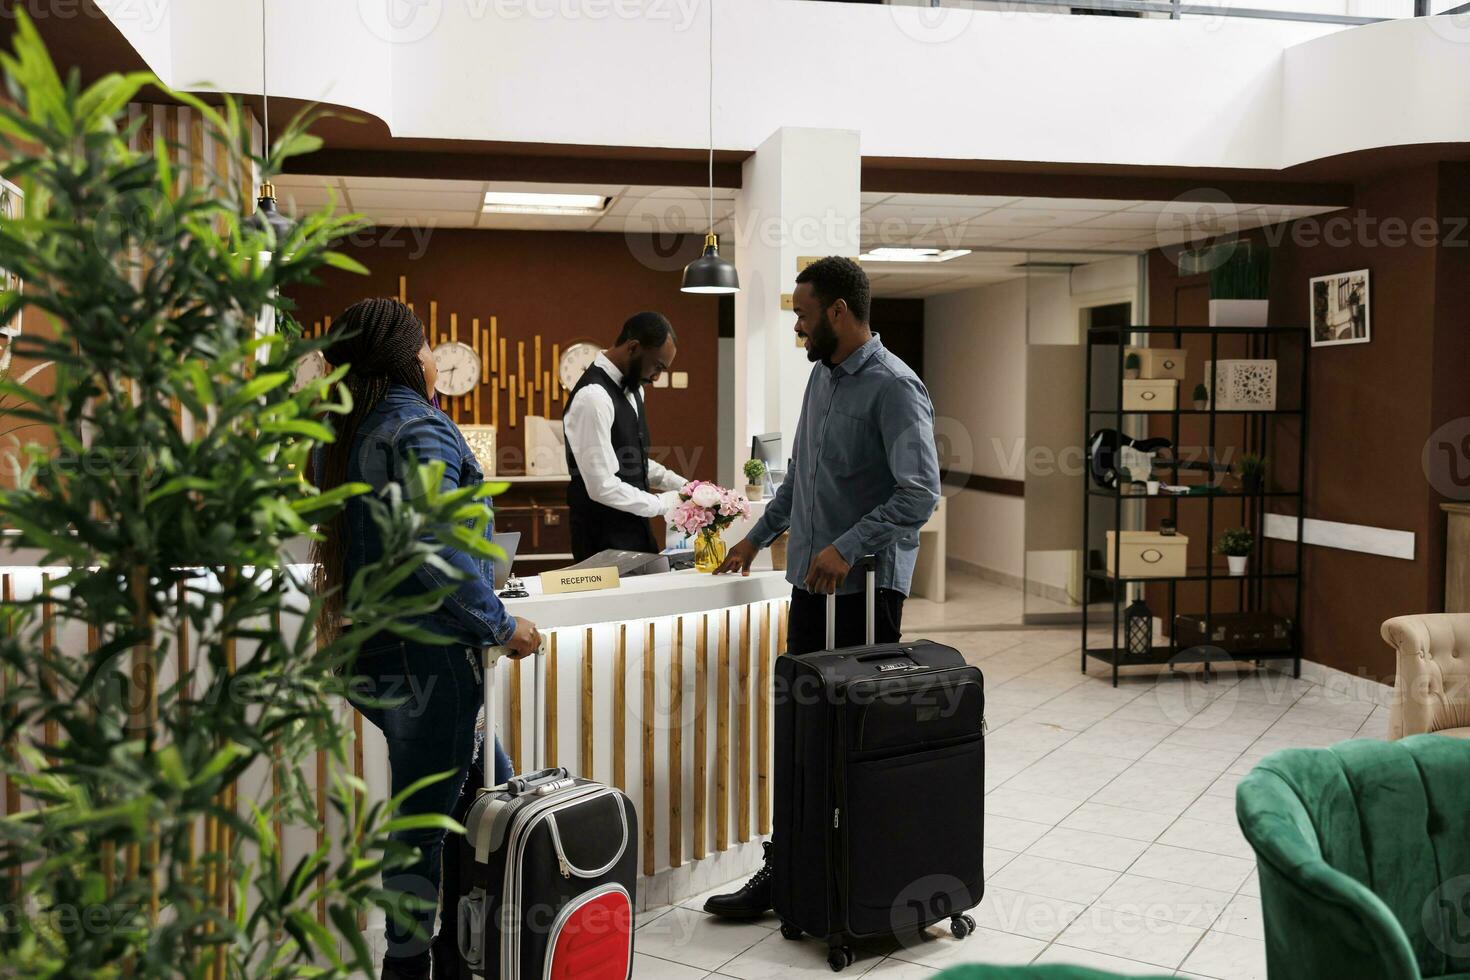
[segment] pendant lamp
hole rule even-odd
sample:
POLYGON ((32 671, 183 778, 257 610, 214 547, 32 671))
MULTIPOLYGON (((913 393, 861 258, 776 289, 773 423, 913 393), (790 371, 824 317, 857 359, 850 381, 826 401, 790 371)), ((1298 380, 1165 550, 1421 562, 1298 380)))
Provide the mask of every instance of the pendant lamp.
POLYGON ((713 230, 713 30, 714 4, 711 0, 709 12, 708 75, 708 98, 709 226, 702 255, 684 268, 681 291, 687 293, 725 295, 737 293, 740 289, 737 271, 731 263, 719 256, 718 239, 713 230))
MULTIPOLYGON (((261 183, 257 203, 257 210, 246 220, 249 227, 255 231, 262 232, 269 228, 273 234, 273 240, 277 245, 288 238, 296 223, 278 210, 273 183, 266 181, 261 183)), ((263 146, 268 157, 270 152, 269 112, 266 57, 267 50, 266 35, 266 0, 261 0, 262 54, 263 146)))

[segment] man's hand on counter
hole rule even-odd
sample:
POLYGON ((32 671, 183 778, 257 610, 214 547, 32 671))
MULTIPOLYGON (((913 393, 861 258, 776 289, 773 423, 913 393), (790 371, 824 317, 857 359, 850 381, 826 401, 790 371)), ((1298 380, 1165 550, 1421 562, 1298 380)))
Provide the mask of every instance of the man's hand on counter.
POLYGON ((714 574, 721 574, 737 572, 748 577, 750 568, 758 553, 758 549, 746 538, 730 548, 724 561, 714 574))
POLYGON ((506 644, 511 653, 511 659, 519 659, 534 654, 541 646, 541 636, 535 624, 527 618, 517 617, 515 630, 512 636, 506 644))

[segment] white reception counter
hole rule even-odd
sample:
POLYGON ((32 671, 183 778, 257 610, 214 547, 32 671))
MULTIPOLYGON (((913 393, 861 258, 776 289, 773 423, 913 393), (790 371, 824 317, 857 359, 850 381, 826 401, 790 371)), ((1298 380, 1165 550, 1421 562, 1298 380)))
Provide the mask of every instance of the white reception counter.
MULTIPOLYGON (((774 657, 783 646, 790 589, 780 571, 760 570, 745 576, 711 576, 689 571, 628 578, 616 590, 541 596, 539 579, 527 578, 528 598, 506 600, 513 613, 531 618, 549 638, 545 655, 522 661, 501 661, 497 668, 501 701, 499 733, 518 770, 555 765, 623 788, 639 809, 641 879, 639 901, 646 906, 676 901, 744 874, 759 864, 758 840, 770 832, 771 684, 774 657)), ((375 796, 389 796, 386 747, 380 733, 343 703, 341 711, 352 714, 359 735, 352 762, 375 796)), ((25 562, 40 557, 11 551, 0 575, 15 598, 34 596, 43 589, 43 575, 62 571, 25 562)), ((82 649, 88 638, 82 625, 57 621, 51 627, 54 650, 82 649)), ((270 771, 264 769, 241 780, 240 797, 266 799, 271 791, 270 771)), ((308 828, 283 828, 287 854, 311 850, 318 840, 308 828)), ((159 680, 167 684, 173 671, 165 657, 159 680)), ((248 644, 241 644, 241 660, 249 659, 248 644)), ((299 625, 288 620, 282 626, 290 633, 299 625)))

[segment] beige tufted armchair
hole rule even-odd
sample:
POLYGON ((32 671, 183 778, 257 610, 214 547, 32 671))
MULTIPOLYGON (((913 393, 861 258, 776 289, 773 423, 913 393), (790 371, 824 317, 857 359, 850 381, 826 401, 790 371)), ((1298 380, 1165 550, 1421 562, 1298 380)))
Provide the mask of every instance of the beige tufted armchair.
POLYGON ((1397 651, 1397 673, 1388 736, 1393 740, 1417 734, 1433 733, 1470 739, 1470 612, 1398 616, 1385 622, 1380 630, 1384 640, 1397 651))

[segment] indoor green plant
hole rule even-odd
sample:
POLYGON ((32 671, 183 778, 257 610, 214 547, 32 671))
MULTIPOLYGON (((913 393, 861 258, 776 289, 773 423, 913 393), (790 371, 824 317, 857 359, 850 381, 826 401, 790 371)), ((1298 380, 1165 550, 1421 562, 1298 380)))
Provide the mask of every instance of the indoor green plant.
POLYGON ((1234 576, 1242 576, 1246 574, 1248 557, 1254 545, 1254 537, 1245 527, 1234 527, 1222 532, 1215 545, 1216 552, 1227 557, 1230 574, 1234 576))
POLYGON ((1139 354, 1135 352, 1129 352, 1126 356, 1124 362, 1124 378, 1130 380, 1135 380, 1139 378, 1141 367, 1141 359, 1139 354))
POLYGON ((749 500, 759 500, 763 498, 764 485, 763 478, 767 471, 766 464, 761 460, 753 458, 744 463, 743 470, 747 481, 746 496, 749 500))
POLYGON ((1264 486, 1267 467, 1265 460, 1259 454, 1245 453, 1239 459, 1237 465, 1237 474, 1245 491, 1253 493, 1261 491, 1264 486))
POLYGON ((1210 254, 1210 326, 1265 326, 1267 322, 1270 272, 1270 250, 1242 240, 1215 247, 1210 254))
POLYGON ((1210 393, 1208 387, 1202 383, 1197 383, 1193 391, 1193 403, 1196 410, 1203 411, 1209 408, 1210 393))
MULTIPOLYGON (((395 817, 396 800, 372 802, 348 763, 351 713, 340 711, 343 678, 363 641, 386 630, 418 636, 404 619, 430 609, 444 594, 394 597, 392 588, 448 543, 490 558, 494 549, 476 536, 489 519, 481 488, 440 494, 441 467, 416 467, 408 486, 368 502, 384 542, 384 557, 355 576, 342 600, 353 630, 328 638, 313 629, 321 600, 287 547, 367 487, 350 484, 319 495, 304 477, 313 448, 332 437, 330 418, 349 407, 338 372, 291 392, 292 367, 311 348, 286 316, 284 292, 324 265, 356 267, 329 247, 357 224, 327 212, 304 216, 284 241, 240 218, 251 205, 227 177, 180 178, 161 138, 144 154, 129 149, 124 109, 152 75, 106 76, 88 87, 59 77, 24 12, 17 14, 13 55, 0 57, 13 105, 0 107, 6 175, 26 190, 27 214, 0 226, 0 266, 20 274, 25 293, 0 292, 0 320, 25 307, 46 315, 52 328, 18 337, 17 356, 54 363, 55 390, 43 395, 10 378, 0 383, 13 417, 50 436, 57 450, 27 444, 14 488, 0 490, 0 517, 18 530, 6 546, 39 548, 46 566, 60 566, 46 597, 22 595, 0 609, 0 665, 4 671, 0 770, 20 792, 20 810, 0 820, 0 878, 6 887, 0 955, 6 975, 33 977, 348 977, 371 973, 371 955, 360 924, 369 907, 388 907, 378 876, 408 856, 387 834, 414 825, 455 826, 441 816, 395 817), (324 834, 319 847, 288 860, 278 828, 289 822, 324 834), (85 625, 95 642, 49 645, 45 620, 85 625), (271 773, 275 791, 256 798, 239 778, 250 768, 271 773), (83 911, 88 928, 57 928, 56 909, 83 911), (312 760, 327 799, 314 796, 307 769, 312 760)), ((266 159, 249 157, 249 121, 231 99, 212 107, 184 92, 164 94, 189 106, 232 159, 220 170, 275 172, 285 157, 317 146, 298 123, 287 128, 266 159)))

